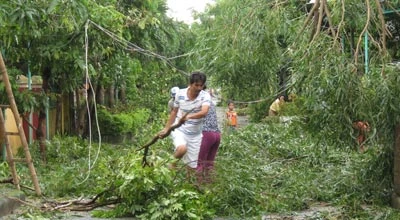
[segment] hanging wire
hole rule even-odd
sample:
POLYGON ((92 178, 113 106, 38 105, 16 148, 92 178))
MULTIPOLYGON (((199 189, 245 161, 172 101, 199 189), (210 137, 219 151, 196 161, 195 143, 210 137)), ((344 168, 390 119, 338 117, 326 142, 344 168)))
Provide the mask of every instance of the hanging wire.
MULTIPOLYGON (((175 67, 170 61, 171 60, 182 57, 191 55, 192 54, 197 52, 191 52, 184 54, 172 57, 169 58, 158 54, 153 52, 149 50, 144 49, 135 44, 130 42, 114 33, 110 31, 96 23, 90 20, 87 21, 92 24, 98 29, 103 32, 124 47, 125 50, 138 52, 144 55, 157 58, 164 61, 166 63, 173 68, 187 76, 191 75, 190 74, 186 72, 175 67)), ((269 100, 269 98, 265 98, 265 99, 256 100, 252 101, 234 101, 234 103, 243 104, 249 104, 261 102, 269 100)), ((208 49, 204 49, 204 50, 208 50, 211 48, 206 48, 208 49)))
POLYGON ((101 133, 98 120, 97 113, 96 95, 91 82, 89 73, 88 68, 88 59, 89 47, 88 49, 89 41, 88 34, 89 24, 93 24, 96 28, 103 32, 121 45, 126 50, 131 51, 135 51, 147 56, 154 57, 162 60, 170 66, 189 77, 188 73, 175 67, 170 61, 170 60, 185 56, 190 56, 193 52, 177 56, 170 58, 160 55, 149 50, 146 50, 140 47, 135 44, 130 42, 108 30, 102 27, 91 20, 87 20, 85 27, 85 94, 85 98, 89 124, 89 139, 88 162, 88 172, 84 180, 78 184, 84 183, 90 176, 91 170, 95 164, 98 158, 100 152, 101 146, 101 133), (86 86, 89 85, 89 89, 92 93, 94 102, 94 106, 96 126, 98 134, 99 139, 99 143, 95 158, 92 164, 91 160, 92 154, 91 156, 92 142, 91 115, 89 103, 88 98, 88 92, 86 86))
POLYGON ((138 52, 144 55, 157 58, 164 61, 166 64, 175 69, 179 72, 189 77, 189 73, 179 69, 173 65, 170 61, 171 60, 179 57, 186 56, 190 55, 192 53, 185 54, 171 58, 168 58, 164 56, 158 54, 149 50, 144 49, 133 43, 128 41, 103 27, 94 22, 90 20, 87 21, 89 22, 95 26, 95 27, 109 36, 114 40, 124 47, 125 50, 138 52))
POLYGON ((264 98, 266 99, 262 99, 251 101, 233 101, 234 103, 239 104, 250 104, 257 103, 269 100, 269 98, 264 98))
POLYGON ((88 69, 88 46, 89 42, 88 33, 89 21, 87 21, 85 25, 85 94, 85 99, 88 116, 88 120, 89 124, 88 127, 89 131, 88 164, 88 172, 84 180, 77 184, 81 184, 85 182, 89 178, 91 171, 92 168, 95 164, 98 158, 100 152, 101 146, 101 134, 98 121, 97 112, 96 96, 92 85, 91 82, 88 69), (95 118, 99 141, 98 147, 95 158, 94 159, 92 164, 91 162, 91 155, 92 141, 91 116, 89 103, 88 98, 88 91, 87 85, 89 85, 89 90, 92 92, 94 104, 95 118))

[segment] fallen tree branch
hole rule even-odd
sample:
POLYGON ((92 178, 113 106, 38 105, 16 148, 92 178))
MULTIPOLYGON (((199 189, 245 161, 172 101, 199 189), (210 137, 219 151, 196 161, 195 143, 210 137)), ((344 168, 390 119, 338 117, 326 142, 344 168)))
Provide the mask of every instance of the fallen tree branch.
MULTIPOLYGON (((341 0, 342 9, 341 14, 341 21, 339 22, 336 34, 334 41, 334 45, 335 47, 338 37, 339 39, 339 34, 341 30, 341 26, 344 24, 345 14, 345 9, 344 0, 341 0)), ((344 53, 344 48, 342 48, 342 49, 344 53)))
POLYGON ((378 15, 378 17, 382 27, 381 33, 382 41, 381 40, 382 44, 383 54, 386 54, 386 39, 387 37, 386 30, 387 32, 385 20, 384 18, 383 11, 381 4, 379 0, 375 0, 375 4, 377 5, 378 15))
MULTIPOLYGON (((142 161, 142 166, 145 167, 146 165, 149 166, 146 159, 148 154, 149 147, 155 143, 160 138, 158 134, 154 136, 152 140, 143 146, 139 149, 137 150, 139 151, 143 149, 144 149, 144 153, 142 161)), ((172 131, 177 128, 181 126, 184 122, 178 121, 180 122, 172 126, 168 129, 166 134, 165 137, 169 136, 172 131)))
MULTIPOLYGON (((324 9, 329 25, 329 29, 333 37, 337 36, 336 35, 336 32, 333 25, 332 16, 329 9, 328 3, 324 0, 325 1, 324 5, 324 9)), ((335 40, 336 42, 336 39, 335 40)))
POLYGON ((355 64, 355 68, 356 68, 355 72, 357 72, 358 68, 358 53, 360 49, 360 45, 363 37, 365 33, 365 31, 366 33, 370 24, 371 14, 371 10, 370 1, 368 0, 366 0, 367 10, 367 17, 366 24, 365 24, 363 29, 358 38, 358 40, 354 57, 355 64))
MULTIPOLYGON (((6 179, 0 180, 0 184, 5 184, 7 183, 15 185, 17 184, 14 184, 13 178, 10 178, 6 179)), ((22 188, 24 188, 32 191, 36 191, 35 190, 34 188, 19 184, 18 185, 22 188)))
POLYGON ((4 196, 7 198, 18 202, 22 204, 27 205, 31 207, 38 208, 38 207, 34 205, 19 198, 15 197, 4 196))
POLYGON ((319 34, 321 29, 323 19, 324 11, 324 6, 325 2, 324 0, 320 0, 319 5, 320 3, 318 13, 318 21, 315 28, 316 28, 315 31, 314 36, 313 34, 311 42, 315 42, 314 41, 319 34))
POLYGON ((0 184, 6 183, 10 183, 13 184, 13 178, 7 178, 9 179, 4 179, 0 180, 0 184))
POLYGON ((119 199, 112 199, 114 200, 109 200, 105 202, 101 203, 95 203, 90 205, 80 206, 75 206, 66 210, 70 211, 91 211, 95 209, 95 208, 102 207, 110 205, 112 205, 116 204, 121 203, 121 200, 119 199))
POLYGON ((82 203, 78 200, 72 200, 65 202, 53 202, 47 203, 42 205, 41 210, 46 211, 56 211, 54 210, 63 211, 90 211, 96 209, 94 208, 103 207, 109 205, 111 205, 121 203, 121 199, 119 198, 115 198, 117 199, 112 199, 99 203, 92 203, 90 202, 86 203, 82 203))
POLYGON ((121 198, 118 198, 108 199, 102 202, 96 203, 97 199, 106 193, 112 191, 114 187, 112 187, 99 193, 91 199, 83 199, 83 196, 80 197, 76 199, 73 199, 65 201, 58 202, 56 201, 48 201, 42 205, 41 210, 46 211, 52 211, 56 210, 61 211, 90 211, 96 208, 105 206, 110 205, 121 203, 121 198))
POLYGON ((53 208, 56 210, 61 209, 65 207, 67 207, 73 204, 71 203, 73 202, 68 202, 70 203, 62 204, 59 205, 53 208))
MULTIPOLYGON (((144 152, 142 162, 142 167, 149 166, 149 165, 146 158, 147 158, 149 147, 155 143, 160 137, 157 133, 152 139, 151 141, 147 143, 137 150, 138 151, 144 149, 144 152)), ((169 136, 172 131, 184 124, 185 121, 182 119, 187 118, 185 117, 195 109, 193 109, 188 112, 179 120, 177 124, 173 125, 169 128, 168 129, 164 136, 165 137, 169 136)))
POLYGON ((306 18, 306 19, 299 33, 300 36, 302 34, 304 30, 307 26, 313 16, 315 11, 316 11, 319 6, 319 0, 317 0, 316 3, 313 4, 313 6, 308 15, 306 18))

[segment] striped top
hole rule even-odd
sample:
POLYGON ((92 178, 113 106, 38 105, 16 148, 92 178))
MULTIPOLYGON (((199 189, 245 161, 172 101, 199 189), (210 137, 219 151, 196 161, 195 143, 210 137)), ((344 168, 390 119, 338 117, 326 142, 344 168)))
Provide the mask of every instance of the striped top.
MULTIPOLYGON (((187 93, 188 88, 180 89, 177 93, 175 97, 174 106, 179 108, 175 122, 176 124, 187 112, 196 113, 201 111, 202 106, 210 106, 211 100, 210 94, 202 90, 198 95, 195 100, 189 100, 187 93)), ((202 131, 203 122, 204 118, 198 119, 190 119, 177 129, 188 135, 196 135, 201 133, 202 131)))

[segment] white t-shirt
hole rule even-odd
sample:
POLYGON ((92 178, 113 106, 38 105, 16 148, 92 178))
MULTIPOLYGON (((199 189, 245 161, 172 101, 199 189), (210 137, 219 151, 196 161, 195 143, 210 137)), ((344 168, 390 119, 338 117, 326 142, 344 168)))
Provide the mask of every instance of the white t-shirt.
MULTIPOLYGON (((201 111, 202 106, 210 106, 211 98, 210 94, 204 91, 201 91, 194 101, 189 100, 187 93, 188 88, 180 89, 177 93, 175 97, 174 106, 179 108, 175 122, 176 124, 187 112, 196 113, 201 111)), ((185 134, 190 135, 196 135, 202 132, 203 118, 199 119, 190 119, 183 124, 183 125, 177 128, 185 134)))

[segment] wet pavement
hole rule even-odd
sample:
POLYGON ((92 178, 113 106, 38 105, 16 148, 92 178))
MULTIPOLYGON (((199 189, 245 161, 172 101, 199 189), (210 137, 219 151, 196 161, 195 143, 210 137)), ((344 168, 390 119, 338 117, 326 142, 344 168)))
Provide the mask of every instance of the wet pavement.
POLYGON ((19 190, 15 189, 3 188, 4 187, 0 188, 0 219, 4 219, 4 217, 8 215, 13 213, 13 211, 17 209, 25 200, 25 196, 23 192, 19 190))
MULTIPOLYGON (((226 114, 227 110, 228 110, 227 107, 222 107, 218 106, 216 109, 217 113, 217 118, 219 125, 219 127, 221 130, 223 132, 226 114)), ((246 116, 238 115, 238 119, 237 117, 238 123, 238 127, 239 129, 245 127, 249 122, 248 116, 246 116)))

